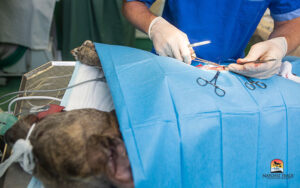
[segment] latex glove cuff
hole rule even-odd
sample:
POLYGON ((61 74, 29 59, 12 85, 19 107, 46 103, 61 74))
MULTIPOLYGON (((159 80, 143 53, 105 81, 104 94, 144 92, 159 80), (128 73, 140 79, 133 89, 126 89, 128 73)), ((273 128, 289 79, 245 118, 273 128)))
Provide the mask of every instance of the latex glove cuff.
POLYGON ((147 33, 149 38, 152 40, 151 33, 152 26, 157 22, 161 20, 163 20, 163 18, 159 16, 160 17, 157 17, 151 21, 151 22, 148 29, 148 33, 147 33))

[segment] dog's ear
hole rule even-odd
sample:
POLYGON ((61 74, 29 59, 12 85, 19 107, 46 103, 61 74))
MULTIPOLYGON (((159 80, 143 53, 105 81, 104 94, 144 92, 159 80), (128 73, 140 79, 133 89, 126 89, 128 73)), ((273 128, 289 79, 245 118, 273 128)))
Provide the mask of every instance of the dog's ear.
POLYGON ((92 41, 88 40, 85 40, 87 41, 83 41, 85 42, 81 45, 86 46, 92 48, 94 48, 94 45, 92 41))
POLYGON ((4 136, 5 142, 9 144, 9 145, 13 145, 17 140, 22 138, 25 139, 28 132, 31 126, 38 121, 38 117, 35 115, 32 114, 18 120, 9 130, 7 130, 4 136))
POLYGON ((133 187, 133 180, 129 161, 123 141, 120 138, 116 137, 111 138, 111 137, 92 135, 94 136, 90 137, 87 143, 87 158, 89 165, 93 170, 95 172, 101 175, 106 175, 111 182, 117 186, 119 185, 122 187, 133 187))

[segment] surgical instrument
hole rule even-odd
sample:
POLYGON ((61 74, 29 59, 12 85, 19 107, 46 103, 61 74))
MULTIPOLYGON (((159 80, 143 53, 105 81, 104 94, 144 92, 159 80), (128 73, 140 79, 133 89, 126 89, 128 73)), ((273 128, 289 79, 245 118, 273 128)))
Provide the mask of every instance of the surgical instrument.
POLYGON ((220 71, 217 71, 216 75, 209 81, 201 77, 198 77, 196 81, 197 81, 198 85, 203 86, 207 86, 205 85, 209 84, 215 87, 215 91, 216 95, 220 96, 221 97, 225 96, 226 93, 225 90, 221 89, 220 87, 216 85, 217 80, 220 74, 220 71))
POLYGON ((245 82, 245 85, 248 89, 253 90, 257 89, 256 88, 256 86, 260 88, 265 89, 267 88, 267 85, 264 83, 260 81, 254 81, 250 78, 248 77, 244 77, 248 80, 245 82))
POLYGON ((249 61, 238 63, 237 62, 237 61, 233 59, 228 59, 230 60, 221 61, 224 63, 236 63, 240 65, 248 64, 249 63, 253 63, 257 64, 264 63, 272 61, 276 61, 278 59, 274 59, 260 60, 249 61))
POLYGON ((221 67, 221 65, 214 62, 203 59, 202 58, 194 57, 192 60, 200 62, 211 65, 219 67, 220 65, 221 67))
MULTIPOLYGON (((0 100, 1 100, 6 97, 12 95, 16 95, 32 93, 41 93, 50 92, 61 91, 73 88, 78 86, 81 85, 85 84, 89 82, 97 81, 106 82, 106 81, 105 77, 99 77, 99 78, 88 80, 72 85, 65 88, 61 88, 48 90, 31 90, 19 91, 13 92, 0 96, 0 100)), ((9 99, 9 101, 11 100, 13 99, 9 99)))
POLYGON ((189 45, 189 47, 193 47, 191 48, 204 45, 209 44, 212 42, 210 40, 206 40, 208 41, 204 41, 195 43, 189 45))
MULTIPOLYGON (((215 93, 219 96, 224 96, 226 92, 215 84, 220 73, 219 71, 218 71, 214 78, 210 81, 208 81, 200 77, 197 79, 197 83, 202 86, 207 86, 205 85, 210 84, 214 86, 215 88, 215 93), (202 79, 202 85, 200 82, 202 79), (214 81, 214 83, 211 82, 214 81), (204 80, 204 84, 203 82, 204 80)), ((265 89, 267 88, 267 85, 264 83, 260 81, 254 81, 248 77, 246 77, 247 81, 246 80, 245 85, 248 89, 253 90, 257 89, 256 88, 256 86, 260 88, 265 89)), ((200 62, 207 64, 218 67, 222 66, 225 69, 223 70, 228 70, 228 68, 227 66, 223 66, 211 61, 210 61, 200 58, 197 57, 192 60, 200 62)), ((268 60, 264 60, 250 61, 243 63, 261 63, 269 61, 273 61, 277 59, 270 59, 268 60)), ((233 62, 232 60, 231 62, 233 62)))

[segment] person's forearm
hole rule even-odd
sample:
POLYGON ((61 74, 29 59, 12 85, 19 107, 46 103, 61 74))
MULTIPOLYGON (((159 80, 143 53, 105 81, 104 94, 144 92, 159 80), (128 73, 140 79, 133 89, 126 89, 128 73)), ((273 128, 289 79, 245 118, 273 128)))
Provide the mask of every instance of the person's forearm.
POLYGON ((150 12, 150 11, 146 5, 142 2, 137 1, 127 2, 125 1, 127 0, 123 0, 123 13, 126 18, 136 27, 142 31, 146 33, 148 33, 149 26, 151 22, 156 16, 150 12))
POLYGON ((289 53, 297 48, 300 44, 300 18, 297 18, 292 20, 280 22, 275 22, 274 26, 275 24, 274 30, 271 34, 269 38, 284 37, 286 38, 288 46, 288 52, 286 53, 289 53))

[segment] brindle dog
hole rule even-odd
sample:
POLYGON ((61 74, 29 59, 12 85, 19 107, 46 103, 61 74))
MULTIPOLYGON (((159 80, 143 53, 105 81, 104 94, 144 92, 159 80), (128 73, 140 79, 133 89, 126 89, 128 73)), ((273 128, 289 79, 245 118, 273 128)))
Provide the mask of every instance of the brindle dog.
POLYGON ((130 165, 124 144, 120 134, 115 112, 105 112, 92 109, 82 109, 76 110, 61 112, 47 116, 40 120, 34 115, 29 115, 21 119, 8 130, 5 135, 5 139, 8 144, 12 145, 20 138, 24 139, 33 123, 37 123, 29 139, 33 147, 33 153, 36 165, 33 172, 34 176, 41 180, 46 188, 55 188, 59 187, 68 188, 106 188, 115 187, 126 188, 133 187, 133 182, 130 165))

